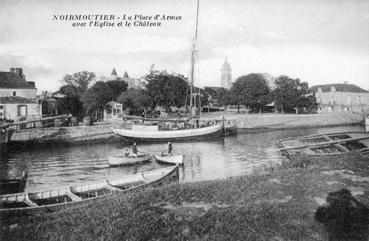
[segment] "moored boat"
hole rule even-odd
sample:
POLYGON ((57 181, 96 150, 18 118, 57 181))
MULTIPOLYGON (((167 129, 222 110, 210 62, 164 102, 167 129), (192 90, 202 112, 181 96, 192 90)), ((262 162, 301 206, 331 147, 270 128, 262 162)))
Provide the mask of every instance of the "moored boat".
POLYGON ((136 165, 146 163, 151 161, 152 157, 153 156, 146 154, 142 154, 144 155, 130 156, 131 155, 125 156, 116 157, 118 156, 111 156, 108 158, 108 162, 109 166, 125 166, 136 165))
POLYGON ((184 157, 184 155, 156 155, 154 156, 157 162, 162 164, 166 164, 183 165, 184 157))
POLYGON ((173 182, 177 182, 179 178, 178 166, 173 166, 135 174, 117 179, 101 182, 70 187, 47 191, 19 193, 15 194, 1 195, 0 198, 0 213, 25 212, 37 212, 54 211, 65 208, 79 207, 94 201, 110 198, 122 193, 139 191, 146 188, 159 186, 173 182))
POLYGON ((294 138, 283 139, 278 141, 278 145, 282 154, 291 159, 298 158, 302 156, 314 158, 331 157, 345 157, 354 156, 369 157, 369 133, 361 132, 345 132, 343 133, 334 133, 313 135, 294 138))
POLYGON ((23 171, 21 176, 13 178, 4 179, 0 179, 0 194, 6 194, 23 192, 25 188, 28 175, 27 171, 23 171))
POLYGON ((129 140, 137 141, 156 142, 164 141, 187 140, 193 140, 200 139, 208 137, 215 137, 223 135, 223 127, 224 129, 223 123, 219 123, 214 125, 197 128, 190 129, 168 130, 158 130, 160 129, 152 125, 150 128, 143 126, 141 128, 137 128, 129 129, 116 129, 112 128, 113 132, 129 140))

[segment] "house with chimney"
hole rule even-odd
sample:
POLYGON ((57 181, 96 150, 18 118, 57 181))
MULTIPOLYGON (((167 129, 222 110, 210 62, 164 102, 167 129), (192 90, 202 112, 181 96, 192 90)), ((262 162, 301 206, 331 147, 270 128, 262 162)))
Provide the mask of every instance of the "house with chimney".
POLYGON ((38 119, 42 117, 42 105, 37 99, 36 95, 37 89, 34 82, 30 81, 26 81, 26 77, 23 72, 23 68, 10 68, 10 71, 0 71, 0 119, 4 119, 11 120, 15 122, 38 119))

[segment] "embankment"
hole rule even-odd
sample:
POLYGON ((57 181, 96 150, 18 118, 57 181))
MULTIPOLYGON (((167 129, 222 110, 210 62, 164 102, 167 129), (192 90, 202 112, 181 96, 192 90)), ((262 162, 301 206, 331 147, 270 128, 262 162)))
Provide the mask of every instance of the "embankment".
POLYGON ((216 113, 206 113, 201 116, 205 119, 219 118, 222 114, 225 118, 225 119, 234 121, 239 129, 256 129, 254 130, 263 129, 275 129, 298 128, 321 127, 335 126, 346 125, 364 125, 364 120, 363 116, 350 112, 342 112, 318 114, 302 114, 298 115, 294 114, 281 114, 277 113, 257 114, 241 114, 225 112, 218 112, 216 113))
POLYGON ((14 147, 15 146, 25 145, 29 146, 38 145, 48 145, 61 144, 61 145, 90 143, 114 141, 120 138, 112 132, 111 128, 115 128, 119 126, 115 124, 99 124, 101 125, 87 126, 57 127, 24 129, 20 130, 15 130, 12 136, 10 145, 14 147))

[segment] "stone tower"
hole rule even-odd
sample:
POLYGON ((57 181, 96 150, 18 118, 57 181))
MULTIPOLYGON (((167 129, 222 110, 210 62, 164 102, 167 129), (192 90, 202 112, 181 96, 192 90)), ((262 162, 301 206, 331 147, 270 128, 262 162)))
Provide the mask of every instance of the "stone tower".
POLYGON ((228 89, 231 88, 232 84, 232 80, 231 73, 232 70, 226 58, 221 68, 221 87, 228 89))
POLYGON ((114 67, 111 74, 111 80, 117 80, 117 73, 114 67))

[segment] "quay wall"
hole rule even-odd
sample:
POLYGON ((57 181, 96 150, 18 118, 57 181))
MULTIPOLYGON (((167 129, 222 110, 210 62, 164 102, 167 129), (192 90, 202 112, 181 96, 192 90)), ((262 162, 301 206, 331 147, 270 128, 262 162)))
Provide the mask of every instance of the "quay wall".
POLYGON ((115 124, 103 124, 105 125, 83 126, 61 127, 39 128, 25 129, 19 130, 15 130, 12 136, 11 141, 12 145, 21 144, 19 143, 30 144, 47 144, 49 143, 60 144, 91 143, 96 142, 112 141, 120 138, 112 132, 110 128, 115 128, 119 126, 115 124))
POLYGON ((255 130, 262 129, 279 129, 298 128, 321 127, 347 125, 364 125, 364 120, 363 116, 350 112, 329 113, 315 114, 299 114, 301 115, 291 114, 268 113, 258 114, 241 114, 225 112, 221 113, 217 113, 203 114, 201 118, 208 119, 212 119, 216 118, 218 119, 222 114, 226 120, 230 120, 236 123, 238 129, 251 129, 255 130))

